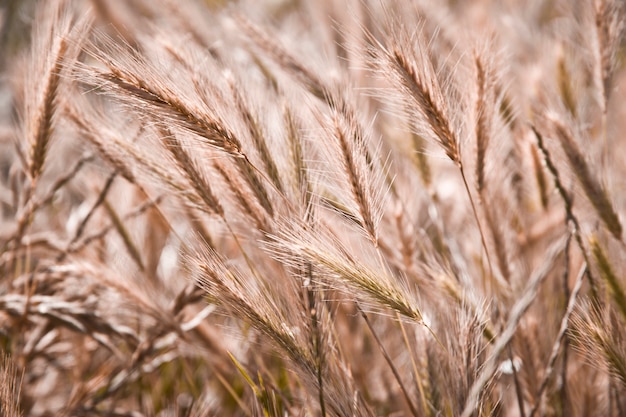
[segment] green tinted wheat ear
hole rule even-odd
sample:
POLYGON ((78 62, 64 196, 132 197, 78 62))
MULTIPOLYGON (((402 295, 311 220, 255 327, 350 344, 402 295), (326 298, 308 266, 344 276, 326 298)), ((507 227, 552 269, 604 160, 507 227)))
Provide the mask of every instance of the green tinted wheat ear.
POLYGON ((626 320, 626 294, 618 277, 614 271, 610 261, 610 259, 596 238, 592 237, 590 241, 591 250, 593 257, 597 264, 599 269, 601 278, 603 279, 610 290, 611 296, 617 308, 622 315, 624 320, 626 320))
POLYGON ((614 310, 608 306, 601 307, 587 303, 581 306, 574 316, 572 334, 574 342, 593 360, 602 365, 607 369, 610 376, 616 378, 622 388, 626 388, 626 333, 624 329, 623 321, 618 319, 614 310))

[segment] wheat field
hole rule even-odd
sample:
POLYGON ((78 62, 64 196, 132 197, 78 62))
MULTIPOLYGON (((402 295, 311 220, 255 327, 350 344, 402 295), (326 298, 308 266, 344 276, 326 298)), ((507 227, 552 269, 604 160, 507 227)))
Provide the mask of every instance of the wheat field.
POLYGON ((626 416, 626 250, 623 222, 626 218, 626 82, 625 2, 618 0, 179 0, 5 0, 0 9, 0 416, 198 417, 203 416, 626 416))

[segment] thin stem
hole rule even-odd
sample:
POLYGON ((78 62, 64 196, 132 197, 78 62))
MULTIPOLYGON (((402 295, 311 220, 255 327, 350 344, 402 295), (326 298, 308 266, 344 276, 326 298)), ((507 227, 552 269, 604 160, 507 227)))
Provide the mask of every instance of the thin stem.
POLYGON ((520 411, 520 416, 525 416, 525 410, 524 403, 523 394, 517 371, 514 360, 511 344, 508 344, 508 353, 512 371, 517 399, 519 411, 520 411))
POLYGON ((558 357, 558 355, 561 345, 565 338, 567 329, 569 325, 569 320, 576 304, 578 295, 582 287, 583 279, 587 270, 587 264, 584 263, 579 273, 573 290, 569 300, 566 312, 562 319, 558 335, 556 340, 553 346, 551 354, 546 368, 545 375, 542 381, 536 397, 535 403, 529 417, 534 417, 540 407, 543 394, 554 371, 554 365, 558 357))
POLYGON ((466 191, 468 195, 474 216, 476 220, 480 235, 482 245, 485 251, 485 255, 487 259, 490 277, 490 283, 494 280, 492 265, 487 244, 481 223, 479 219, 477 210, 471 194, 464 170, 463 165, 459 163, 459 168, 460 172, 466 191))
POLYGON ((376 342, 379 347, 384 358, 388 364, 392 372, 400 387, 413 416, 417 417, 419 414, 417 411, 417 409, 413 403, 404 383, 403 383, 399 373, 392 360, 383 345, 382 342, 376 333, 368 317, 365 312, 361 308, 358 302, 356 305, 358 310, 366 323, 376 342))

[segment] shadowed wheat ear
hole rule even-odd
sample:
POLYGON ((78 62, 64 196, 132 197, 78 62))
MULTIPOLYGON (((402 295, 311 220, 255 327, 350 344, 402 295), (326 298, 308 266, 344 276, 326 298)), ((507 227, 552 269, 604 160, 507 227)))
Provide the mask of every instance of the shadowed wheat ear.
POLYGON ((591 203, 609 231, 616 239, 621 241, 623 228, 619 218, 615 211, 607 193, 593 174, 591 169, 584 156, 577 144, 570 129, 555 117, 550 118, 551 126, 564 151, 570 166, 580 183, 585 194, 591 203))
POLYGON ((197 162, 191 155, 184 143, 177 139, 176 134, 164 125, 158 126, 158 133, 163 144, 173 157, 179 169, 185 176, 189 184, 208 209, 220 217, 224 219, 224 210, 218 199, 214 194, 210 183, 205 172, 199 167, 197 162))

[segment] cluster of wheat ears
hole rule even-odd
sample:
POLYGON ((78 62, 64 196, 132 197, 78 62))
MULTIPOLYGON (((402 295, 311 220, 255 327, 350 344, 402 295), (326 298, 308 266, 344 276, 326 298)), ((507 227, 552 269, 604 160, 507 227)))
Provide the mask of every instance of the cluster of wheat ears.
POLYGON ((626 218, 626 137, 624 3, 618 0, 475 0, 471 1, 383 0, 180 1, 168 0, 6 0, 0 8, 0 414, 4 416, 610 416, 626 416, 626 249, 623 222, 626 218))

